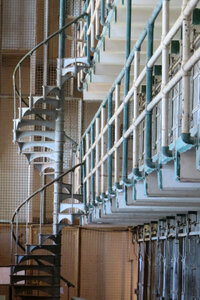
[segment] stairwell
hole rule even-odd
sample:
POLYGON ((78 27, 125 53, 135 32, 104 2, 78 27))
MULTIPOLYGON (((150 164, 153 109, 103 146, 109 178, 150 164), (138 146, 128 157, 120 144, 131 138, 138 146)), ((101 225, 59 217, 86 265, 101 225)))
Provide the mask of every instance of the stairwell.
MULTIPOLYGON (((64 1, 60 1, 60 29, 29 52, 18 64, 14 73, 14 99, 15 105, 14 128, 14 142, 18 143, 20 152, 42 172, 49 171, 50 182, 25 199, 15 212, 12 219, 12 248, 15 253, 11 268, 11 283, 18 299, 60 299, 60 278, 70 287, 74 285, 60 275, 61 233, 63 226, 76 223, 111 224, 119 224, 133 227, 133 235, 139 246, 139 254, 138 259, 141 263, 138 278, 137 299, 166 299, 178 299, 175 291, 178 284, 176 280, 173 287, 166 282, 166 275, 170 268, 170 263, 176 256, 177 249, 175 245, 181 238, 182 248, 187 249, 190 237, 194 237, 194 246, 199 254, 198 240, 200 219, 199 206, 200 201, 199 144, 199 24, 199 0, 181 1, 161 1, 155 6, 155 1, 143 1, 142 6, 139 0, 116 1, 85 1, 83 14, 66 26, 64 22, 64 1), (78 91, 83 91, 83 100, 98 100, 103 102, 82 138, 81 143, 77 149, 77 164, 70 170, 63 170, 63 145, 66 138, 63 128, 64 108, 64 84, 72 77, 76 78, 78 91), (43 95, 33 95, 30 88, 29 104, 24 102, 22 91, 22 63, 40 47, 44 47, 44 67, 48 53, 46 44, 59 34, 59 50, 57 64, 57 85, 49 86, 44 78, 43 95), (30 244, 28 237, 28 223, 29 205, 35 196, 43 192, 54 183, 54 201, 52 233, 42 233, 42 214, 40 214, 40 231, 37 244, 30 244), (151 244, 152 240, 157 240, 157 249, 158 257, 162 257, 162 249, 172 247, 173 257, 169 256, 159 264, 155 274, 157 285, 151 292, 151 244), (75 24, 75 58, 65 58, 63 50, 65 41, 64 30, 75 24), (22 207, 26 209, 26 244, 22 245, 18 236, 19 215, 22 207), (148 272, 147 296, 144 291, 144 271, 148 272), (63 177, 71 173, 71 183, 64 182, 63 177), (148 269, 144 258, 148 252, 148 269), (74 175, 76 171, 79 175, 76 181, 74 175), (158 273, 165 277, 159 280, 158 273), (170 239, 174 240, 171 247, 170 239), (18 274, 24 270, 24 275, 18 274), (19 107, 16 100, 18 96, 19 107)), ((182 279, 182 299, 187 299, 190 292, 187 276, 184 272, 182 279)), ((189 258, 189 252, 185 250, 184 257, 189 258)), ((198 271, 195 280, 199 282, 198 271)), ((174 277, 174 264, 171 269, 174 277)), ((195 299, 199 299, 198 291, 195 299)))

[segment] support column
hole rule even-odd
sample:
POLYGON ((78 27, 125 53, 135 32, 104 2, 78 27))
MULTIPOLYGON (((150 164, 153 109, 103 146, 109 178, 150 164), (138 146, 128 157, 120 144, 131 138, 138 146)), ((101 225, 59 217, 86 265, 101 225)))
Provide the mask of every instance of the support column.
MULTIPOLYGON (((65 36, 63 31, 59 35, 59 50, 57 80, 57 85, 60 89, 59 102, 57 110, 57 116, 55 124, 55 178, 62 174, 63 170, 63 159, 64 137, 64 89, 62 86, 61 78, 62 68, 62 60, 65 54, 65 36)), ((62 180, 60 180, 54 184, 54 200, 53 223, 53 233, 56 234, 58 233, 58 217, 60 201, 60 197, 62 192, 62 180)), ((59 28, 62 28, 65 24, 65 0, 60 0, 60 10, 59 28)))

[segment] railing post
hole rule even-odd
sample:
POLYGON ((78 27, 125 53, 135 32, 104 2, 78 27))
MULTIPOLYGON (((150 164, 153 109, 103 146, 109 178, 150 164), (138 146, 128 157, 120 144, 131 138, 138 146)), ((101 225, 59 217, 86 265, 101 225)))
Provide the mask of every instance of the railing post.
MULTIPOLYGON (((131 21, 132 5, 131 7, 132 2, 131 0, 127 0, 126 17, 126 61, 128 58, 130 53, 131 41, 131 21)), ((125 138, 123 142, 123 160, 122 164, 123 164, 122 168, 122 172, 123 180, 126 180, 127 174, 128 153, 128 138, 125 138)), ((123 120, 123 133, 125 133, 128 128, 128 119, 129 109, 129 105, 127 102, 125 105, 124 103, 123 120)), ((130 77, 130 66, 127 66, 125 72, 125 89, 124 94, 125 98, 128 93, 129 89, 130 77)))
MULTIPOLYGON (((145 171, 148 172, 155 168, 154 164, 153 164, 151 159, 152 157, 152 111, 147 111, 147 109, 146 109, 145 116, 145 152, 144 156, 145 160, 145 171)), ((146 70, 146 100, 145 109, 152 100, 152 89, 153 83, 152 72, 152 68, 147 67, 146 70)), ((147 29, 147 64, 153 53, 153 38, 154 24, 150 23, 152 24, 148 24, 147 29)))
MULTIPOLYGON (((116 148, 115 151, 115 158, 114 163, 115 169, 114 167, 115 173, 114 181, 117 187, 118 184, 119 185, 120 178, 119 173, 119 159, 120 161, 119 152, 119 148, 116 148)), ((120 119, 119 115, 116 115, 115 120, 115 142, 116 144, 120 137, 120 119)), ((115 90, 115 112, 116 112, 119 106, 120 98, 120 84, 117 84, 115 90)))
MULTIPOLYGON (((139 173, 139 163, 138 159, 139 153, 139 143, 138 126, 133 128, 133 173, 136 177, 141 176, 139 173)), ((139 48, 135 51, 134 66, 134 82, 136 81, 139 75, 140 67, 140 48, 139 48)), ((133 110, 133 122, 136 120, 139 114, 138 92, 138 88, 136 86, 134 90, 133 110)))
MULTIPOLYGON (((86 204, 86 182, 85 184, 84 180, 86 176, 86 170, 85 161, 84 164, 82 166, 82 175, 83 191, 83 202, 85 206, 86 204)), ((83 158, 85 154, 85 139, 83 139, 81 145, 81 162, 83 162, 83 158)))
POLYGON ((105 24, 105 0, 101 0, 101 25, 104 26, 105 24))
MULTIPOLYGON (((86 182, 86 193, 87 201, 86 199, 87 203, 88 203, 90 199, 90 187, 89 180, 90 180, 88 176, 88 175, 90 171, 89 155, 87 155, 86 160, 86 175, 87 179, 86 182)), ((86 154, 89 150, 89 133, 87 133, 86 136, 86 154)))
MULTIPOLYGON (((161 123, 162 121, 161 129, 162 127, 161 134, 161 151, 164 157, 172 157, 172 155, 170 151, 169 152, 168 141, 168 104, 169 98, 168 94, 163 93, 162 98, 161 111, 162 109, 161 118, 161 123)), ((169 56, 168 58, 169 52, 169 46, 164 46, 162 52, 162 81, 161 90, 163 89, 168 82, 168 78, 169 68, 168 70, 169 62, 169 56)), ((162 41, 163 41, 167 34, 169 30, 169 0, 163 0, 162 7, 162 41)))
MULTIPOLYGON (((96 203, 95 202, 95 177, 94 173, 92 173, 91 178, 91 194, 92 204, 96 203)), ((95 159, 94 154, 95 156, 95 152, 94 147, 91 152, 91 170, 93 170, 95 166, 95 159)), ((93 145, 95 140, 94 135, 94 124, 92 124, 91 129, 91 148, 92 146, 93 145)))
MULTIPOLYGON (((62 61, 65 55, 65 34, 63 30, 59 35, 59 53, 58 57, 59 57, 58 61, 59 61, 57 76, 57 85, 60 90, 59 101, 59 105, 57 109, 57 116, 55 124, 55 178, 59 176, 63 171, 63 159, 64 137, 64 90, 62 86, 62 61)), ((58 216, 60 200, 60 196, 62 192, 62 179, 54 183, 54 198, 53 221, 53 233, 56 234, 58 233, 58 216)), ((63 27, 65 23, 65 5, 66 1, 60 0, 60 11, 59 24, 59 28, 63 27)))
MULTIPOLYGON (((182 104, 183 102, 182 111, 182 136, 186 138, 187 139, 189 138, 190 124, 190 74, 189 72, 185 72, 183 76, 182 91, 182 104)), ((182 50, 182 65, 183 65, 187 62, 190 57, 190 22, 191 18, 190 16, 186 16, 183 20, 182 27, 182 35, 183 39, 182 50)), ((184 2, 187 3, 187 1, 184 2)))
MULTIPOLYGON (((104 142, 105 144, 105 138, 103 134, 103 130, 105 126, 105 107, 103 107, 101 111, 101 160, 104 157, 105 153, 105 147, 104 142)), ((101 168, 101 195, 103 199, 105 196, 105 165, 104 167, 105 163, 103 162, 102 161, 101 168)))
MULTIPOLYGON (((96 181, 95 185, 96 199, 99 200, 99 194, 100 196, 99 187, 99 168, 97 168, 96 173, 96 178, 95 176, 96 181)), ((98 116, 96 119, 96 126, 95 130, 96 136, 96 140, 98 139, 100 131, 100 119, 98 116)), ((96 160, 95 161, 96 165, 98 164, 100 156, 99 158, 99 141, 96 145, 96 158, 95 156, 96 160)))
MULTIPOLYGON (((112 155, 108 155, 107 163, 108 177, 108 193, 111 194, 112 194, 112 155)), ((112 147, 112 143, 113 145, 112 139, 113 141, 112 132, 112 125, 108 125, 108 141, 107 146, 108 152, 112 147)), ((110 93, 108 97, 108 122, 111 119, 112 115, 112 93, 110 93)))

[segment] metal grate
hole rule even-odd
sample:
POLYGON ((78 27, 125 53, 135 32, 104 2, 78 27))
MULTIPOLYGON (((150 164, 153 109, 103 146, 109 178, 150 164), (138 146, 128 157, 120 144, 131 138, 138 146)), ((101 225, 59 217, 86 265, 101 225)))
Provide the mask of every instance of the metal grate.
POLYGON ((3 24, 2 29, 3 33, 2 46, 3 49, 29 49, 33 47, 35 43, 35 33, 36 13, 35 15, 36 7, 36 1, 34 0, 3 0, 3 24))

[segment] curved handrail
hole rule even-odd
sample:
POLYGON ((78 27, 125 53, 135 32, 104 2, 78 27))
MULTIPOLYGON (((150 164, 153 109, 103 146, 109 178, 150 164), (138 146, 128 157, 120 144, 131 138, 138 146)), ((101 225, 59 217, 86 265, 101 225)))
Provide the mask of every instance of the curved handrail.
POLYGON ((76 165, 72 168, 69 170, 68 170, 57 177, 48 183, 37 190, 33 193, 20 204, 16 209, 11 219, 11 224, 15 223, 14 222, 15 217, 16 215, 23 206, 28 202, 35 196, 43 191, 48 187, 52 185, 54 183, 58 181, 62 178, 69 173, 74 172, 75 169, 83 164, 82 162, 76 165))
MULTIPOLYGON (((44 45, 50 40, 70 26, 75 23, 80 19, 88 15, 86 12, 85 12, 67 24, 66 24, 61 28, 49 36, 44 40, 38 44, 22 57, 22 58, 17 64, 13 72, 12 78, 13 80, 13 85, 14 93, 18 94, 16 95, 19 96, 20 96, 18 89, 16 85, 16 74, 19 69, 20 65, 29 57, 39 48, 44 45)), ((65 134, 66 138, 68 138, 71 142, 73 144, 77 146, 77 143, 71 138, 65 134)), ((27 107, 28 105, 24 99, 22 97, 22 101, 27 107)))
POLYGON ((49 36, 44 40, 37 45, 32 49, 19 61, 14 70, 13 75, 13 83, 14 87, 16 87, 16 83, 15 81, 16 77, 16 73, 19 68, 20 64, 22 64, 25 59, 30 56, 40 47, 45 44, 51 39, 63 31, 67 28, 71 26, 73 24, 77 22, 77 21, 85 16, 89 15, 85 12, 76 18, 72 21, 65 25, 61 28, 49 36))

